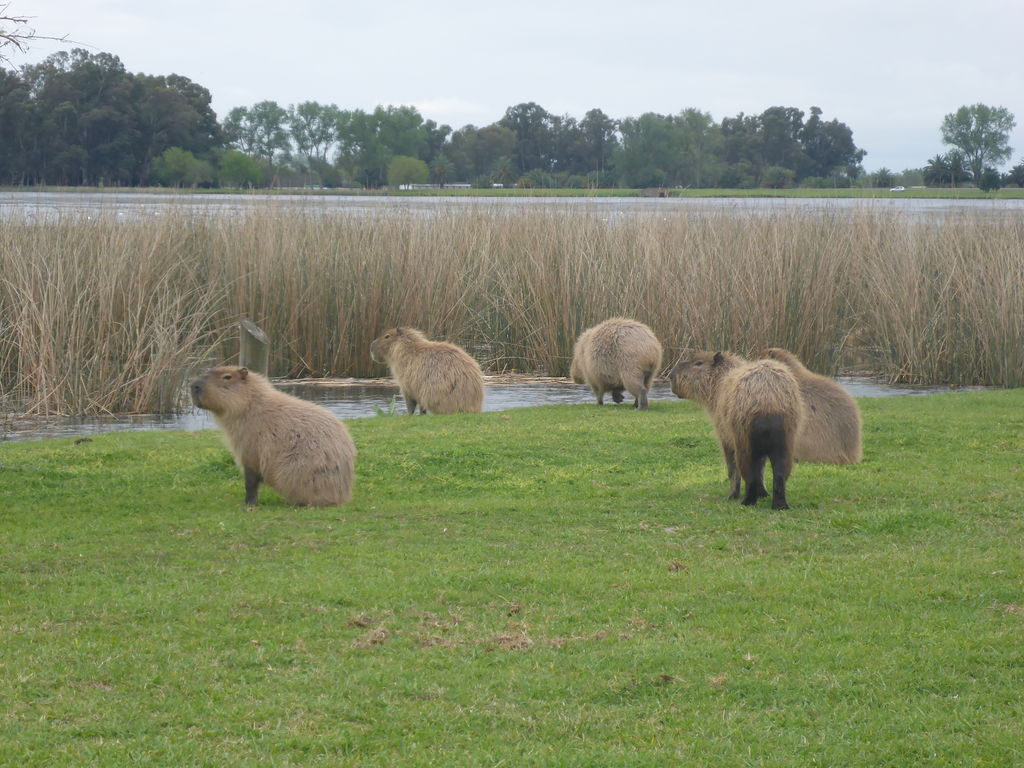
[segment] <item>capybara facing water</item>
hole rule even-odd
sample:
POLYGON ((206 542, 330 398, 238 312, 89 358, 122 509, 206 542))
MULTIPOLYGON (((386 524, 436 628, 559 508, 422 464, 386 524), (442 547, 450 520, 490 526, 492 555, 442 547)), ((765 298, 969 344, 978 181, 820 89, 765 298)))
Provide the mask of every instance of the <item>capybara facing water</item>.
POLYGON ((648 326, 636 320, 616 317, 604 321, 584 331, 575 342, 570 374, 575 382, 590 385, 598 404, 602 406, 605 392, 611 391, 614 403, 623 402, 623 390, 629 391, 635 398, 634 407, 646 410, 648 406, 648 395, 654 375, 661 366, 662 348, 657 338, 648 326))
POLYGON ((212 368, 190 384, 190 391, 194 405, 210 411, 224 435, 237 464, 244 474, 247 505, 257 505, 259 484, 265 481, 290 503, 296 505, 329 506, 350 502, 352 496, 356 448, 345 425, 324 408, 277 390, 262 376, 237 365, 212 368))
POLYGON ((370 354, 374 361, 388 364, 405 400, 409 414, 414 414, 418 406, 422 413, 443 414, 481 411, 483 404, 483 378, 479 364, 461 347, 447 342, 428 341, 419 330, 407 327, 398 327, 386 331, 370 344, 370 354))
POLYGON ((841 385, 832 379, 808 370, 793 353, 781 348, 768 348, 762 356, 785 364, 791 370, 799 385, 806 409, 806 420, 797 438, 795 458, 799 461, 845 464, 857 463, 862 459, 861 417, 856 401, 841 385))
POLYGON ((671 372, 672 392, 680 397, 690 399, 704 407, 711 417, 721 444, 729 475, 731 490, 729 498, 739 498, 741 478, 746 484, 745 505, 756 504, 757 498, 768 496, 763 477, 765 462, 771 460, 773 478, 772 509, 787 509, 786 482, 792 470, 796 440, 803 418, 804 406, 796 378, 785 365, 769 360, 748 362, 733 354, 701 352, 679 362, 671 372))

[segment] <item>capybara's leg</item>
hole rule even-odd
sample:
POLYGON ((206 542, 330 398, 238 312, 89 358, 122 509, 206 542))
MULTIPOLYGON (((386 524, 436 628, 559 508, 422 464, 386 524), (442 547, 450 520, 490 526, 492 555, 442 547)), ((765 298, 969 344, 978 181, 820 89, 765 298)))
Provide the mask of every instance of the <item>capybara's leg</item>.
POLYGON ((648 410, 648 387, 643 387, 640 391, 637 399, 635 403, 635 407, 641 410, 648 410))
POLYGON ((756 479, 754 463, 754 459, 750 452, 749 447, 742 453, 736 451, 736 459, 738 478, 736 482, 737 496, 739 488, 739 479, 742 479, 746 486, 746 493, 742 501, 743 505, 755 505, 758 497, 757 492, 758 483, 756 479))
POLYGON ((415 415, 418 404, 418 401, 403 393, 406 403, 407 407, 407 411, 409 415, 415 415))
POLYGON ((245 504, 248 506, 254 506, 258 504, 258 488, 261 481, 261 477, 258 471, 249 467, 244 467, 244 475, 246 495, 245 504))
POLYGON ((764 455, 755 460, 754 465, 754 477, 756 484, 755 490, 758 498, 764 498, 769 495, 764 482, 764 471, 766 462, 768 457, 764 455))
POLYGON ((604 390, 603 386, 591 385, 592 391, 596 398, 597 405, 603 405, 604 394, 604 390))
POLYGON ((730 493, 728 498, 733 499, 739 498, 740 492, 740 477, 737 465, 735 459, 735 452, 731 445, 723 443, 722 448, 727 467, 728 476, 730 483, 730 493))
POLYGON ((622 403, 624 399, 623 388, 618 387, 611 390, 612 396, 613 401, 617 404, 622 403))
POLYGON ((648 397, 653 381, 653 370, 643 371, 643 383, 642 400, 639 404, 639 408, 646 410, 648 407, 648 397))
POLYGON ((634 408, 643 410, 647 409, 647 393, 648 389, 644 383, 644 377, 642 372, 631 373, 622 380, 626 388, 635 398, 634 408))
POLYGON ((792 467, 792 459, 785 451, 781 450, 771 453, 771 459, 773 474, 772 510, 784 510, 789 509, 786 497, 786 482, 792 467))

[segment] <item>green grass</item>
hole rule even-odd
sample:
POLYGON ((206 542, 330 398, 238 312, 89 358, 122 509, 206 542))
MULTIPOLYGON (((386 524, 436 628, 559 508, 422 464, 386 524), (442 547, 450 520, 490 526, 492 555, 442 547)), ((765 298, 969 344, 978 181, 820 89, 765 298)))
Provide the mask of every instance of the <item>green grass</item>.
MULTIPOLYGON (((201 195, 212 194, 236 194, 327 196, 352 196, 440 197, 451 196, 492 197, 640 197, 646 195, 643 189, 619 188, 578 189, 574 188, 541 189, 515 188, 452 188, 411 190, 327 188, 312 190, 296 188, 264 189, 179 189, 160 187, 46 187, 0 186, 0 191, 21 192, 29 191, 104 194, 140 193, 201 195)), ((751 189, 719 188, 666 189, 667 196, 688 198, 721 197, 881 198, 899 197, 953 199, 1024 199, 1024 188, 1005 188, 989 192, 974 188, 949 188, 943 187, 909 188, 900 193, 892 193, 889 188, 818 188, 800 187, 784 189, 755 188, 751 189)))
POLYGON ((360 452, 355 503, 336 509, 294 509, 266 489, 258 509, 244 509, 242 481, 215 433, 148 433, 0 445, 0 765, 318 766, 1007 766, 1024 764, 1024 515, 1024 390, 863 400, 866 460, 856 467, 797 465, 789 485, 789 512, 728 502, 724 471, 707 418, 689 402, 658 402, 644 415, 623 407, 557 406, 469 416, 380 418, 349 422, 360 452))

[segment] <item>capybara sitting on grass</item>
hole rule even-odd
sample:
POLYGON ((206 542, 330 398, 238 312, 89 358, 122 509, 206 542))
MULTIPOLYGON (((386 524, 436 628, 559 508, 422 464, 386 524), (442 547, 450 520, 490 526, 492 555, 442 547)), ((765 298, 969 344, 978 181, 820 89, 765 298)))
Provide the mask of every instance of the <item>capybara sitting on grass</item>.
POLYGON ((661 366, 662 348, 654 333, 645 324, 631 319, 616 317, 604 321, 584 331, 575 343, 570 373, 576 383, 590 385, 598 404, 602 406, 605 392, 611 391, 614 403, 622 403, 624 389, 635 397, 634 408, 648 409, 648 394, 655 374, 661 366))
POLYGON ((787 509, 786 484, 793 465, 795 444, 803 416, 804 407, 797 380, 785 365, 769 360, 748 362, 733 354, 702 352, 679 362, 671 372, 672 391, 679 397, 690 399, 704 407, 711 417, 721 444, 728 471, 731 488, 729 498, 739 498, 741 478, 746 484, 746 493, 742 501, 743 505, 754 505, 760 497, 767 496, 763 475, 766 461, 771 460, 773 477, 772 509, 787 509))
POLYGON ((397 327, 387 331, 370 344, 371 359, 388 364, 405 400, 409 414, 414 414, 418 406, 422 413, 443 414, 481 412, 483 404, 483 378, 479 364, 462 348, 451 343, 430 341, 418 330, 406 327, 397 327))
POLYGON ((861 418, 858 406, 853 397, 836 381, 808 370, 793 353, 781 348, 768 348, 763 356, 786 365, 794 375, 799 385, 806 409, 806 420, 797 438, 795 458, 799 461, 845 464, 858 463, 862 457, 861 418))
POLYGON ((213 368, 190 384, 193 404, 210 411, 224 435, 237 464, 244 474, 247 505, 257 505, 259 483, 266 482, 292 505, 331 506, 349 502, 352 496, 356 447, 345 425, 324 408, 277 390, 262 376, 237 365, 213 368))

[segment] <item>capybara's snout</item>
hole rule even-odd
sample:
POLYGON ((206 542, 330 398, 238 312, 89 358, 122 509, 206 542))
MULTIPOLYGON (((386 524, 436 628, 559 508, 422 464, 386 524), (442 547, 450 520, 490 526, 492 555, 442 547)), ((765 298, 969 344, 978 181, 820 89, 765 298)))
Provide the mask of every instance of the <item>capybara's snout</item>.
POLYGON ((202 407, 202 397, 204 390, 204 383, 202 379, 197 379, 192 381, 189 388, 193 404, 197 407, 202 407))

